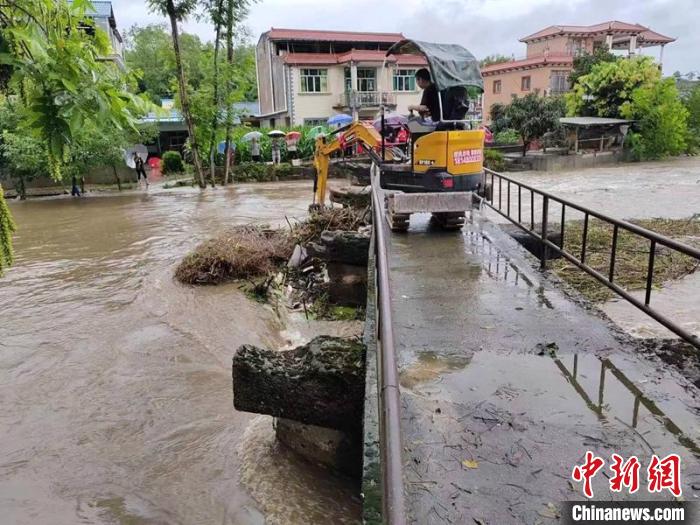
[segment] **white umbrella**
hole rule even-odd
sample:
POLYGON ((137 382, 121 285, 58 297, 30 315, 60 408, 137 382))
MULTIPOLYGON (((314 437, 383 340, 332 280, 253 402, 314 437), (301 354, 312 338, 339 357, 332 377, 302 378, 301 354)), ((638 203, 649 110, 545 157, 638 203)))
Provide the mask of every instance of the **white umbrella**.
POLYGON ((268 136, 273 137, 278 137, 285 136, 285 134, 283 131, 277 130, 273 130, 269 132, 268 131, 268 136))
POLYGON ((125 161, 128 167, 135 169, 135 163, 133 157, 135 152, 145 161, 148 155, 148 151, 146 146, 142 144, 137 144, 132 146, 124 151, 124 155, 125 161))
POLYGON ((262 137, 262 133, 258 131, 252 131, 242 136, 242 140, 245 141, 250 141, 254 138, 259 139, 262 137))

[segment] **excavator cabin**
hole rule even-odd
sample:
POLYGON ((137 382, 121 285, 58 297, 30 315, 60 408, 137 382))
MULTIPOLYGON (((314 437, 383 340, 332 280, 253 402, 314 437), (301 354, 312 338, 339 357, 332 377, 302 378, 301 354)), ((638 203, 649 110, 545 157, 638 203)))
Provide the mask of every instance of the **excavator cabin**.
POLYGON ((460 45, 426 43, 413 40, 402 40, 387 50, 387 56, 407 53, 423 55, 427 61, 432 81, 438 91, 440 112, 429 120, 413 115, 402 120, 399 125, 409 133, 405 148, 400 148, 387 141, 388 126, 385 120, 385 107, 381 108, 377 129, 372 124, 356 121, 326 137, 317 138, 314 160, 317 172, 315 188, 315 205, 325 205, 329 155, 351 144, 363 144, 373 163, 372 169, 380 186, 386 193, 389 224, 395 230, 406 230, 411 213, 429 212, 446 228, 454 229, 462 226, 466 209, 471 209, 472 193, 482 190, 484 133, 480 126, 481 122, 470 115, 470 98, 476 98, 484 89, 477 59, 460 45), (433 194, 451 194, 439 197, 433 194))

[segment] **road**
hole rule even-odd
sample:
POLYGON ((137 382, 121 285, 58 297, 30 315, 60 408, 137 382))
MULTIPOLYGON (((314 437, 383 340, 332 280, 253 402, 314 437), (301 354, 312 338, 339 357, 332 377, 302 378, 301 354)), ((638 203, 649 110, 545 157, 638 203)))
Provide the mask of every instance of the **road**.
MULTIPOLYGON (((566 296, 538 272, 519 246, 491 223, 479 221, 477 214, 462 234, 432 231, 424 217, 414 221, 407 235, 392 235, 389 256, 395 336, 401 382, 403 459, 407 499, 412 522, 424 524, 453 523, 534 523, 557 517, 559 502, 582 498, 580 485, 570 481, 572 469, 589 449, 609 461, 613 451, 627 458, 635 454, 645 466, 652 454, 679 453, 683 462, 683 487, 685 499, 694 499, 700 474, 697 444, 700 440, 695 391, 684 378, 658 361, 639 357, 636 348, 601 318, 566 296)), ((606 477, 594 478, 594 490, 602 500, 622 498, 608 490, 606 477)), ((652 499, 646 491, 639 491, 635 499, 652 499)))

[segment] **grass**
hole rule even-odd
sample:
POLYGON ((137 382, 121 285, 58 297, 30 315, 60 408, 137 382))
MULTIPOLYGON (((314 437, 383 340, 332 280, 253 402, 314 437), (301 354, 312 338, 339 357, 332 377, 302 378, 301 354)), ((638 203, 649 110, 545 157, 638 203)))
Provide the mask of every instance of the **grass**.
MULTIPOLYGON (((619 228, 615 264, 614 282, 629 291, 645 289, 650 246, 649 240, 619 228)), ((663 283, 680 278, 696 271, 700 265, 699 261, 662 246, 656 245, 653 286, 658 289, 663 283)), ((612 226, 596 219, 589 220, 589 225, 586 246, 586 263, 607 277, 609 270, 613 230, 612 226)), ((614 292, 563 258, 552 262, 552 267, 558 276, 571 285, 591 301, 603 302, 615 296, 614 292)), ((630 221, 637 225, 694 246, 700 246, 700 219, 696 217, 685 219, 647 219, 630 221)), ((583 221, 567 222, 565 237, 565 250, 580 259, 582 243, 583 221)))

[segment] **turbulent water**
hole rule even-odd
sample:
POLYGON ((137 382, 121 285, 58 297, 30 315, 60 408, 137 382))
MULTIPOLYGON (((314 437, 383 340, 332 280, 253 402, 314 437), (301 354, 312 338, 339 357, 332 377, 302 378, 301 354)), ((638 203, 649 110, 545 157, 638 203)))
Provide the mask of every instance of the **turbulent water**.
MULTIPOLYGON (((198 242, 231 225, 253 222, 286 224, 285 217, 303 217, 312 193, 309 182, 246 186, 213 190, 164 190, 105 197, 39 200, 10 204, 18 225, 16 264, 0 282, 0 506, 3 524, 248 524, 282 520, 288 523, 337 522, 340 517, 357 516, 358 506, 346 481, 309 475, 313 469, 273 445, 270 419, 237 412, 232 407, 230 359, 237 345, 249 343, 279 347, 290 343, 290 331, 269 308, 251 302, 233 285, 193 288, 176 284, 172 270, 184 253, 198 242), (320 514, 315 494, 323 491, 324 510, 320 514), (281 475, 290 498, 279 497, 281 475), (241 471, 249 484, 241 484, 241 471)), ((308 329, 298 325, 291 336, 308 329)))

